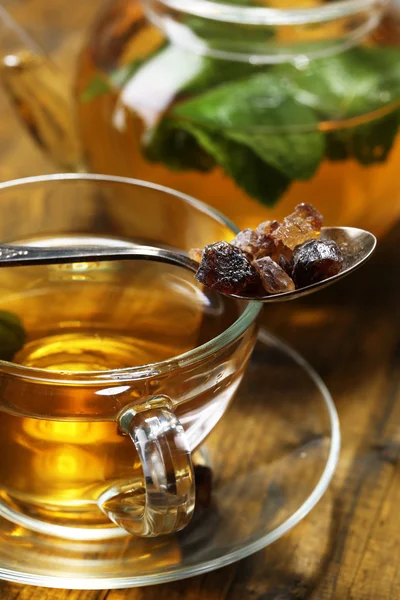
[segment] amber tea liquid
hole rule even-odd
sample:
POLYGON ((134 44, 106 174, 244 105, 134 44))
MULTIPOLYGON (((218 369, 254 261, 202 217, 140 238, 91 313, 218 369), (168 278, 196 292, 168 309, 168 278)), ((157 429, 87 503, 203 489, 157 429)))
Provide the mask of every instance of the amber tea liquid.
MULTIPOLYGON (((218 335, 236 320, 238 312, 237 304, 218 295, 206 293, 189 272, 162 264, 137 261, 4 269, 0 271, 0 309, 11 311, 21 318, 27 333, 26 343, 14 358, 14 363, 47 371, 48 382, 34 384, 30 378, 3 378, 0 390, 0 500, 14 511, 55 524, 83 527, 109 527, 110 523, 95 503, 103 490, 117 482, 141 477, 140 465, 132 442, 118 431, 114 416, 126 405, 164 389, 162 378, 132 382, 121 376, 121 381, 90 385, 88 372, 124 369, 163 361, 188 351, 218 335), (78 372, 80 381, 73 381, 73 375, 78 372)), ((196 421, 201 435, 219 419, 226 405, 217 392, 209 388, 175 409, 186 428, 196 421), (205 407, 204 416, 198 410, 205 407)), ((173 397, 184 393, 178 374, 167 389, 173 397)), ((196 445, 196 432, 189 443, 196 445)))

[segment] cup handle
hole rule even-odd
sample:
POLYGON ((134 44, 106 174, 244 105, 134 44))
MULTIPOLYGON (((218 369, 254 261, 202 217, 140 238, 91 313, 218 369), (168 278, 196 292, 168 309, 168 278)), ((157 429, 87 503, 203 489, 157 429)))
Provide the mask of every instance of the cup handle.
POLYGON ((168 398, 158 396, 150 399, 140 406, 130 407, 119 416, 118 423, 121 430, 130 436, 137 450, 143 470, 144 482, 117 486, 103 493, 99 504, 101 508, 113 522, 130 533, 142 537, 154 537, 178 531, 185 527, 189 522, 193 513, 195 501, 195 487, 193 465, 185 432, 180 422, 171 409, 173 403, 168 398))

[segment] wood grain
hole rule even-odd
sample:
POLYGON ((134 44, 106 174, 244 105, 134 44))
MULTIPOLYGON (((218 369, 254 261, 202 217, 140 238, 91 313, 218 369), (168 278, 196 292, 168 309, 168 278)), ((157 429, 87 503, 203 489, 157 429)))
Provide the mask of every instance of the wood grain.
MULTIPOLYGON (((337 405, 343 432, 343 450, 338 470, 329 491, 310 515, 290 533, 270 547, 241 562, 216 572, 177 583, 148 588, 114 591, 73 591, 51 590, 0 583, 0 600, 198 600, 395 600, 400 597, 400 472, 400 285, 398 275, 400 267, 400 227, 382 241, 374 259, 352 278, 328 290, 294 305, 284 305, 266 309, 264 319, 268 328, 290 342, 314 365, 329 386, 337 405)), ((6 3, 11 12, 26 24, 36 38, 57 57, 65 57, 70 39, 75 49, 82 36, 81 23, 87 25, 98 4, 93 0, 74 2, 74 11, 65 10, 67 3, 62 0, 15 0, 6 3)), ((30 142, 14 118, 4 97, 0 95, 0 179, 52 171, 53 167, 30 142)))

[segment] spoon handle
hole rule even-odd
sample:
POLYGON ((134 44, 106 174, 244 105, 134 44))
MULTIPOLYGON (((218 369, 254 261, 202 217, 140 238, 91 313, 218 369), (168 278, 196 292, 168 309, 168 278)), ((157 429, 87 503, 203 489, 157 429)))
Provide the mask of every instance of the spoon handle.
POLYGON ((40 265, 61 264, 79 262, 92 262, 126 260, 145 260, 161 262, 183 267, 195 272, 198 266, 196 262, 183 254, 162 248, 142 245, 136 245, 129 247, 106 247, 102 246, 64 247, 56 247, 52 248, 20 246, 0 246, 0 267, 40 265))

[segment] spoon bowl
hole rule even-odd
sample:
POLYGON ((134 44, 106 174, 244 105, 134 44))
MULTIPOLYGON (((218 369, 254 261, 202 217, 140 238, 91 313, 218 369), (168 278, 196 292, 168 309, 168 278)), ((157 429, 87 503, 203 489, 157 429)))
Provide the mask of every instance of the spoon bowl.
MULTIPOLYGON (((375 250, 377 243, 376 237, 371 233, 361 229, 350 227, 323 227, 319 240, 328 240, 336 242, 341 250, 344 258, 344 262, 342 270, 337 274, 314 284, 291 291, 273 295, 266 295, 251 299, 266 303, 294 300, 300 297, 308 295, 327 287, 345 277, 357 269, 369 259, 375 250)), ((233 296, 237 298, 251 300, 242 296, 233 296)))
MULTIPOLYGON (((0 246, 0 267, 9 267, 37 265, 124 260, 147 260, 167 263, 186 268, 196 273, 199 264, 185 254, 176 251, 163 248, 136 244, 132 244, 128 247, 80 246, 51 247, 10 245, 6 246, 0 246)), ((374 235, 365 230, 349 227, 326 227, 322 230, 320 239, 335 241, 342 251, 344 258, 344 266, 339 273, 324 280, 302 288, 278 294, 253 297, 236 295, 228 296, 242 300, 269 303, 293 300, 324 288, 348 275, 363 264, 372 254, 375 249, 377 241, 374 235)))

